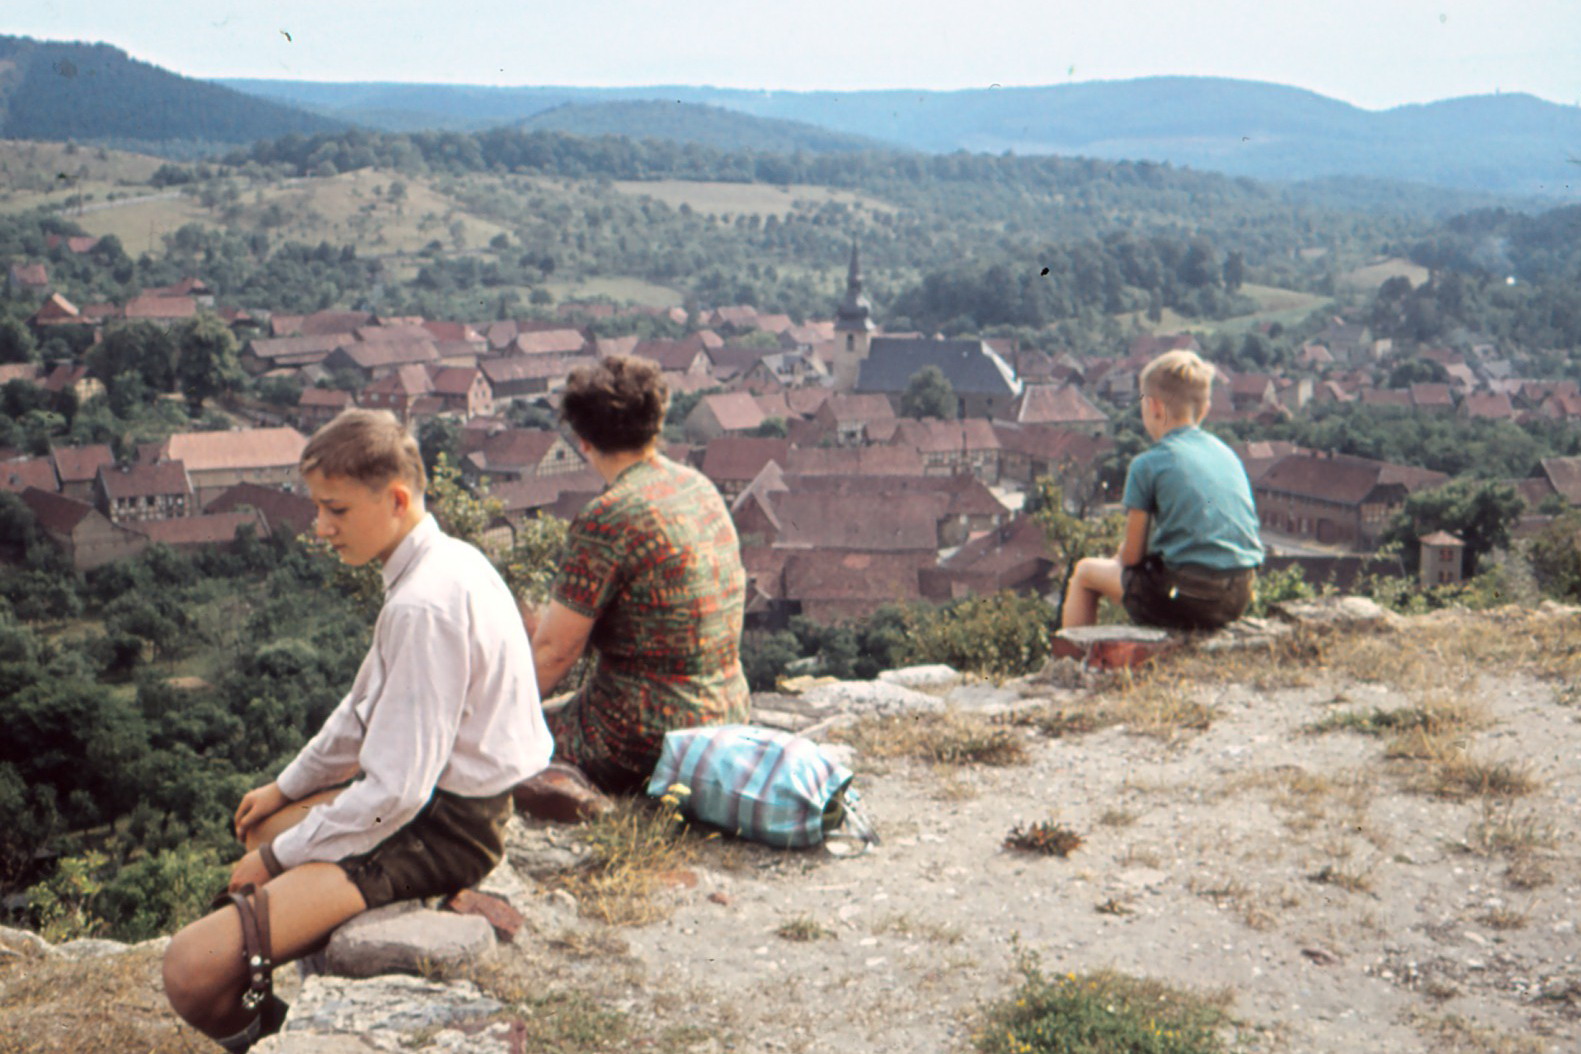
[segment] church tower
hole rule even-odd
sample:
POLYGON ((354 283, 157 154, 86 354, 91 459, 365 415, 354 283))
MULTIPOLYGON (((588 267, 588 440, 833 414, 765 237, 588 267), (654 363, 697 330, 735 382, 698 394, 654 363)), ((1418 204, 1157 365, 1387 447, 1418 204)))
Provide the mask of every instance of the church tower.
POLYGON ((837 309, 834 327, 836 340, 833 364, 835 389, 841 392, 850 392, 855 388, 862 363, 868 356, 871 336, 875 326, 871 318, 871 305, 864 293, 857 245, 853 240, 845 298, 837 309))

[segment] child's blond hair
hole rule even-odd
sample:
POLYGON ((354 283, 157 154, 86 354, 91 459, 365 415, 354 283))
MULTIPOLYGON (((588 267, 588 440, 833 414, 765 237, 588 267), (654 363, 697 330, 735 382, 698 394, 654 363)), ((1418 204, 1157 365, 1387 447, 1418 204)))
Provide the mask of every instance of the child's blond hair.
POLYGON ((404 481, 420 494, 426 489, 426 474, 417 441, 392 413, 386 410, 348 409, 320 428, 312 437, 303 451, 299 466, 302 473, 318 472, 328 477, 351 478, 371 488, 380 488, 397 479, 404 481))
POLYGON ((1149 363, 1139 374, 1139 384, 1142 394, 1156 399, 1162 403, 1171 417, 1178 418, 1189 416, 1196 422, 1203 418, 1210 402, 1214 368, 1192 351, 1178 349, 1166 352, 1149 363))

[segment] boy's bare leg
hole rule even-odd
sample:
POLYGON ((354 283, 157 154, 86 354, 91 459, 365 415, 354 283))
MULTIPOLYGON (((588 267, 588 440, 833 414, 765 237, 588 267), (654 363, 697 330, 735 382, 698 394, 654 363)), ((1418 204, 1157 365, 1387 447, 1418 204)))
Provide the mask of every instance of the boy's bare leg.
MULTIPOLYGON (((247 984, 239 913, 229 905, 185 927, 172 940, 164 959, 164 981, 168 999, 179 1015, 201 1031, 215 1038, 230 1037, 247 1026, 256 1012, 243 1010, 239 1002, 247 984)), ((364 898, 336 864, 312 863, 293 869, 267 883, 273 960, 278 964, 305 954, 343 922, 366 909, 364 898)), ((293 801, 249 830, 244 843, 249 853, 302 820, 313 806, 334 800, 340 788, 293 801)))
POLYGON ((1062 606, 1061 628, 1071 628, 1096 624, 1100 597, 1105 597, 1118 604, 1121 600, 1123 591, 1122 580, 1122 567, 1118 559, 1111 558, 1089 557, 1078 561, 1068 583, 1062 606))
MULTIPOLYGON (((240 1000, 248 984, 239 913, 233 906, 215 911, 182 929, 173 939, 164 957, 163 974, 167 998, 179 1015, 199 1030, 215 1038, 230 1036, 246 1028, 257 1012, 243 1009, 240 1000)), ((338 864, 314 862, 290 870, 267 883, 272 957, 277 964, 295 959, 311 950, 340 924, 367 909, 361 893, 338 864)))

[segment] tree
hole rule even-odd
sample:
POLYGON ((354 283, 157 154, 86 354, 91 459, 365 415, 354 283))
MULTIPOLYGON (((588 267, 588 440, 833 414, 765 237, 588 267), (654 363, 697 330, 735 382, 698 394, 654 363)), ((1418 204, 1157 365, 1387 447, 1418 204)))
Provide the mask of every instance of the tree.
POLYGON ((1034 509, 1032 515, 1048 541, 1053 562, 1053 581, 1063 583, 1068 580, 1076 562, 1086 556, 1111 555, 1119 548, 1125 520, 1118 513, 1102 518, 1088 518, 1080 507, 1075 513, 1069 510, 1063 486, 1048 477, 1041 477, 1034 482, 1034 509))
POLYGON ((902 415, 918 419, 931 418, 950 420, 957 416, 958 401, 952 386, 941 370, 935 366, 926 366, 911 377, 901 401, 902 415))
POLYGON ((1572 602, 1581 598, 1581 512, 1569 511, 1557 517, 1542 530, 1529 546, 1528 556, 1539 585, 1544 593, 1572 602))
POLYGON ((1382 537, 1382 543, 1398 545, 1407 570, 1415 572, 1419 559, 1419 539, 1426 534, 1442 530, 1459 536, 1466 544, 1466 576, 1475 575, 1481 556, 1509 545, 1511 530, 1524 509, 1524 503, 1513 487, 1505 483, 1459 479, 1438 488, 1411 495, 1382 537))
POLYGON ((36 361, 38 357, 37 345, 31 333, 25 325, 15 319, 7 317, 0 319, 0 363, 22 363, 36 361))
POLYGON ((238 360, 237 342, 229 328, 215 315, 201 315, 183 323, 175 333, 177 349, 175 375, 181 390, 195 411, 201 410, 206 399, 234 390, 243 382, 244 376, 238 360))
POLYGON ((93 374, 112 388, 127 374, 135 375, 151 393, 167 392, 174 388, 176 345, 169 332, 154 323, 140 321, 108 328, 103 340, 89 356, 89 367, 93 374))

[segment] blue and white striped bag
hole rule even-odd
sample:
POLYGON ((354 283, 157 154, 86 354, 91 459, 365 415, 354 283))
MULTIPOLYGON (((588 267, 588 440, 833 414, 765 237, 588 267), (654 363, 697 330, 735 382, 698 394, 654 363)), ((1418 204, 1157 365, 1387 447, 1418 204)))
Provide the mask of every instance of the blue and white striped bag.
POLYGON ((693 728, 666 732, 659 761, 646 792, 657 799, 679 784, 687 789, 680 804, 685 815, 748 839, 783 848, 802 848, 820 844, 833 831, 860 840, 864 848, 879 841, 857 808, 858 795, 851 786, 852 772, 828 758, 812 740, 779 731, 744 724, 693 728))

